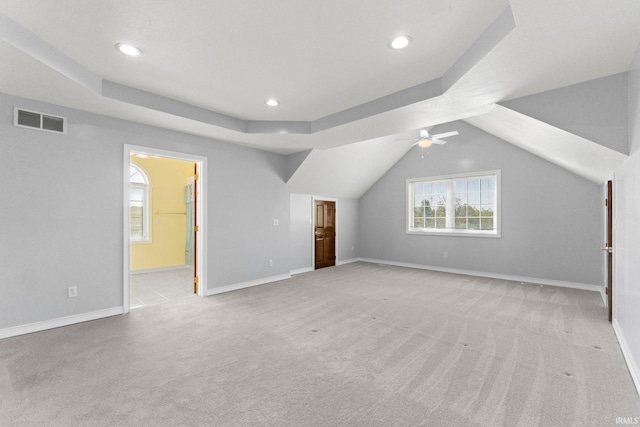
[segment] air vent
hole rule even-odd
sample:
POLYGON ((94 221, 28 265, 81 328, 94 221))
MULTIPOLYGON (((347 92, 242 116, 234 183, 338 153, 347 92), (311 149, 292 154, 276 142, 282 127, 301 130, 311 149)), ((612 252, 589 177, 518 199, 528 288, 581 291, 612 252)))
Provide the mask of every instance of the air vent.
POLYGON ((23 127, 45 131, 66 134, 66 118, 54 116, 38 112, 16 108, 14 110, 14 126, 23 127))

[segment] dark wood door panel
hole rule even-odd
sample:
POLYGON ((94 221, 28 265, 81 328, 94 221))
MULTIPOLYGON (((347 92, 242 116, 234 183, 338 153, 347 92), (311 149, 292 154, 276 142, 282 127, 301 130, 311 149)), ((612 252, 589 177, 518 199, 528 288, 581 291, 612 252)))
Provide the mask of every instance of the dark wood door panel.
POLYGON ((314 230, 315 246, 315 268, 318 269, 335 265, 335 202, 321 201, 315 201, 316 222, 314 230))

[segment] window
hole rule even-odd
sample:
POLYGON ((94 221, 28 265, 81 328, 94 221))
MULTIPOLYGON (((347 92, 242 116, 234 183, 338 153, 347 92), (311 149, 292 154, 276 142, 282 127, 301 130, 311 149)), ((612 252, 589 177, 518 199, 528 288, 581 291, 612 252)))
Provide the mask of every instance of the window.
POLYGON ((132 241, 145 242, 150 240, 150 220, 149 197, 149 180, 142 168, 134 164, 130 164, 130 185, 129 189, 130 193, 130 238, 132 241))
POLYGON ((477 173, 413 179, 407 180, 407 233, 414 234, 440 234, 451 235, 500 237, 500 170, 477 173))

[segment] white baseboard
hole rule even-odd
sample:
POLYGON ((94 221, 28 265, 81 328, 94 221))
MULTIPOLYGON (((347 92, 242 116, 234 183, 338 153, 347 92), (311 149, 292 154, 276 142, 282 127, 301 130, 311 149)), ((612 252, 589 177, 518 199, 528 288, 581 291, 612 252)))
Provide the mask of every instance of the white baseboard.
POLYGON ((176 265, 174 266, 160 267, 147 269, 133 270, 130 271, 130 274, 134 275, 136 274, 140 274, 158 272, 170 271, 174 270, 187 269, 193 269, 194 267, 195 266, 187 265, 176 265))
POLYGON ((312 267, 304 267, 306 268, 301 268, 293 270, 291 270, 290 275, 295 275, 309 272, 314 271, 314 268, 312 267))
POLYGON ((352 259, 342 260, 337 262, 336 265, 343 265, 352 263, 360 261, 360 259, 358 258, 350 258, 352 259))
POLYGON ((600 292, 603 287, 596 285, 561 281, 546 279, 536 278, 485 272, 433 266, 417 264, 380 260, 365 258, 359 258, 359 261, 371 263, 430 270, 442 272, 466 275, 521 282, 569 288, 600 292))
POLYGON ((292 275, 288 274, 283 275, 275 276, 254 280, 230 285, 208 289, 205 296, 209 296, 227 292, 229 292, 246 288, 265 284, 283 280, 290 279, 292 275))
MULTIPOLYGON (((293 275, 305 273, 310 272, 315 270, 313 266, 308 266, 310 267, 298 268, 300 269, 291 270, 290 274, 293 275)), ((336 261, 336 266, 338 266, 356 262, 361 261, 361 259, 357 258, 351 258, 351 259, 336 261)))
POLYGON ((0 339, 37 332, 41 331, 70 325, 99 319, 112 316, 119 315, 124 313, 123 307, 115 307, 107 309, 101 310, 75 315, 69 316, 38 322, 2 329, 0 329, 0 339))
POLYGON ((605 307, 608 307, 608 299, 606 293, 606 289, 607 288, 603 287, 600 289, 600 293, 604 303, 605 307))
POLYGON ((616 319, 614 318, 612 322, 613 329, 618 341, 628 368, 637 391, 640 396, 640 369, 635 363, 632 357, 631 351, 616 319))

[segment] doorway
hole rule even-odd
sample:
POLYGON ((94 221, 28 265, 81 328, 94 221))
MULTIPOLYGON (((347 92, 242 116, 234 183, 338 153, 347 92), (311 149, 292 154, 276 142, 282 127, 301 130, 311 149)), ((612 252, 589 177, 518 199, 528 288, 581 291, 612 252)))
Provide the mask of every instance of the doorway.
POLYGON ((336 202, 325 200, 314 200, 314 207, 315 225, 314 227, 315 269, 325 268, 326 267, 335 266, 336 258, 336 202))
POLYGON ((152 305, 189 297, 206 295, 206 268, 205 259, 206 243, 203 238, 206 218, 205 197, 206 158, 147 147, 125 145, 124 154, 124 256, 123 304, 125 312, 144 305, 152 305))

